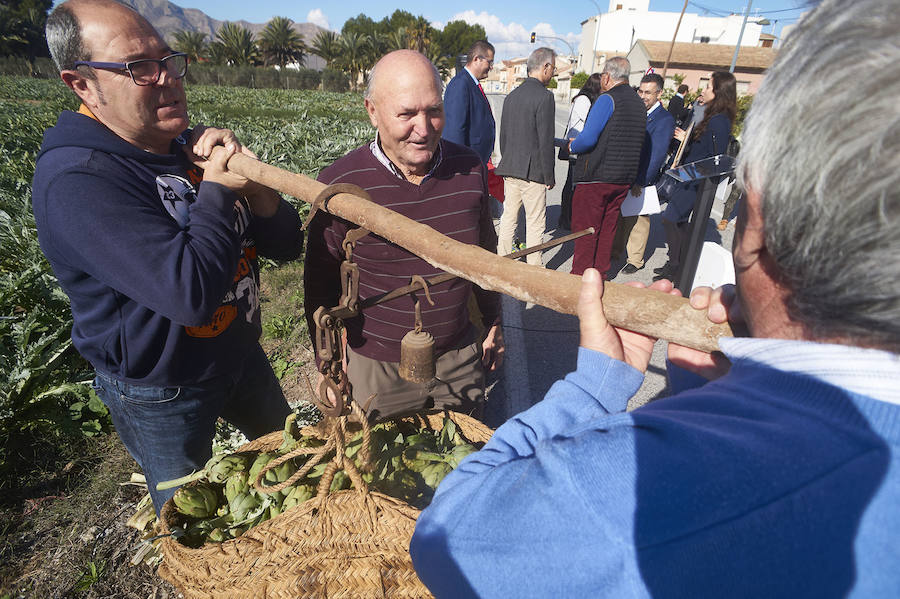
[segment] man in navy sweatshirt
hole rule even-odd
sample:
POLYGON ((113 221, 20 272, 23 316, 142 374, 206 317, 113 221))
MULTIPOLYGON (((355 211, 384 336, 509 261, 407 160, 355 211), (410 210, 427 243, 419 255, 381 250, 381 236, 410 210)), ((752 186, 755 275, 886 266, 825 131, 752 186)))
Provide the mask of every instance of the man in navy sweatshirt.
MULTIPOLYGON (((821 72, 896 72, 900 18, 894 0, 823 1, 792 30, 755 98, 745 130, 738 176, 746 190, 734 242, 737 300, 722 291, 701 290, 690 301, 713 321, 738 320, 739 306, 751 337, 720 339, 721 354, 704 354, 669 345, 669 360, 695 372, 668 367, 674 395, 625 413, 626 403, 640 386, 655 341, 608 325, 600 301, 603 288, 597 271, 586 270, 579 305, 581 336, 577 370, 555 384, 542 402, 501 426, 484 449, 466 458, 441 484, 431 505, 419 517, 410 550, 417 572, 436 597, 800 598, 900 596, 900 325, 900 171, 895 167, 900 148, 900 78, 867 77, 837 92, 821 72)), ((653 284, 660 291, 672 290, 668 280, 653 284)))
POLYGON ((222 416, 252 439, 282 426, 289 408, 258 340, 261 331, 257 254, 285 260, 299 257, 303 242, 298 213, 276 193, 226 171, 227 158, 235 152, 247 153, 231 131, 189 125, 183 82, 187 67, 187 56, 172 51, 151 25, 133 9, 111 0, 71 0, 59 5, 47 19, 47 40, 62 79, 82 102, 79 112, 62 112, 56 125, 46 131, 33 180, 33 205, 41 246, 70 301, 74 321, 72 337, 77 350, 96 368, 95 390, 108 407, 118 434, 145 474, 157 512, 175 490, 156 491, 156 484, 201 468, 209 457, 217 418, 222 416))

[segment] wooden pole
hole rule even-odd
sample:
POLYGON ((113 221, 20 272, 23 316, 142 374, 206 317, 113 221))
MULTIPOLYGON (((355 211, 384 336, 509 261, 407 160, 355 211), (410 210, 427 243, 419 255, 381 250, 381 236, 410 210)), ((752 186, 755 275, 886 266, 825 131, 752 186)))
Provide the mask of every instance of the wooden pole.
POLYGON ((673 52, 674 46, 683 16, 686 10, 688 4, 688 0, 685 0, 682 10, 680 14, 666 60, 664 64, 662 75, 663 80, 663 84, 665 87, 665 82, 667 71, 668 65, 671 58, 673 52))
MULTIPOLYGON (((356 224, 406 249, 435 267, 473 282, 486 290, 495 291, 563 313, 575 315, 582 277, 509 260, 477 246, 458 242, 429 227, 365 199, 349 193, 339 193, 327 201, 325 208, 327 212, 356 224)), ((717 350, 717 338, 733 334, 727 325, 716 325, 708 321, 705 311, 692 309, 687 300, 659 292, 606 282, 603 300, 606 316, 613 325, 708 352, 717 350)), ((240 154, 234 154, 229 160, 227 169, 251 180, 311 204, 326 185, 303 175, 292 173, 240 154)))

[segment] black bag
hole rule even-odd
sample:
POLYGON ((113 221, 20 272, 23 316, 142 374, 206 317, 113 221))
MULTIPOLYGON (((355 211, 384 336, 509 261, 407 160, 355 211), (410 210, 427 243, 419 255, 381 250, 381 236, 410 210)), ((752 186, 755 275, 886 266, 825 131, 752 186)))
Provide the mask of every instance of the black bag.
POLYGON ((565 161, 570 159, 570 154, 568 144, 567 142, 566 144, 559 147, 558 159, 565 161))

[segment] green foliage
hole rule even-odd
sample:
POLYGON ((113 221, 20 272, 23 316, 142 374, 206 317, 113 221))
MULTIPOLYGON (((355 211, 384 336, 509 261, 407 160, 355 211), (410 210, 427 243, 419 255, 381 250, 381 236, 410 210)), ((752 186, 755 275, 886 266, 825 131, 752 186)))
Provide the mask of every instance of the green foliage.
POLYGON ((578 72, 573 74, 571 78, 570 85, 572 90, 580 90, 584 86, 590 76, 584 72, 578 72))
POLYGON ((745 119, 748 112, 751 107, 754 95, 746 94, 738 97, 737 102, 738 110, 733 129, 733 136, 739 139, 742 132, 745 119))
POLYGON ((558 83, 555 77, 548 82, 547 87, 549 89, 555 89, 558 87, 558 83))
POLYGON ((98 582, 105 572, 105 561, 96 562, 94 561, 89 561, 86 566, 75 586, 75 590, 80 591, 86 591, 97 582, 98 582))
POLYGON ((281 69, 264 67, 219 65, 208 63, 190 64, 188 71, 187 78, 188 85, 240 86, 260 89, 270 88, 300 90, 310 90, 319 88, 323 75, 314 70, 303 68, 298 69, 288 68, 281 69))
POLYGON ((206 55, 207 47, 207 34, 196 31, 187 31, 181 30, 173 33, 173 40, 174 38, 173 48, 177 51, 187 54, 191 63, 197 63, 206 55))
POLYGON ((302 63, 306 53, 307 49, 300 34, 293 27, 293 21, 285 17, 276 16, 269 21, 259 36, 258 45, 264 61, 267 66, 278 65, 282 68, 291 63, 302 63))
POLYGON ((255 44, 253 34, 250 30, 230 22, 225 22, 216 33, 216 42, 221 44, 223 57, 228 65, 252 65, 257 63, 259 59, 259 50, 255 44))
POLYGON ((324 59, 329 67, 335 59, 339 56, 340 50, 338 42, 338 35, 332 31, 319 31, 314 39, 312 48, 312 52, 324 59))
POLYGON ((49 56, 49 52, 44 35, 44 29, 48 12, 53 3, 52 0, 4 0, 0 5, 0 55, 23 57, 30 66, 37 56, 49 56))
MULTIPOLYGON (((78 101, 61 81, 0 76, 0 248, 0 378, 0 439, 0 473, 15 467, 10 462, 21 457, 16 448, 27 447, 29 438, 54 439, 58 445, 69 438, 94 435, 110 428, 105 408, 89 387, 93 369, 74 350, 70 337, 72 322, 69 304, 40 249, 31 208, 31 180, 44 129, 53 126, 60 111, 77 109, 78 101)), ((236 87, 187 86, 190 121, 230 128, 266 162, 290 170, 315 176, 322 168, 374 136, 359 95, 322 92, 272 89, 258 90, 236 87)), ((285 294, 292 307, 295 339, 304 337, 306 328, 302 316, 302 298, 295 295, 297 274, 278 291, 285 294)), ((287 332, 286 320, 274 328, 287 332)))
POLYGON ((324 91, 339 92, 343 92, 349 90, 349 79, 345 74, 340 71, 328 68, 325 68, 321 73, 322 88, 324 91))
POLYGON ((442 54, 451 57, 454 61, 456 56, 466 53, 470 47, 475 41, 488 39, 483 26, 479 24, 471 25, 466 22, 461 20, 448 22, 443 30, 437 33, 436 40, 442 54))

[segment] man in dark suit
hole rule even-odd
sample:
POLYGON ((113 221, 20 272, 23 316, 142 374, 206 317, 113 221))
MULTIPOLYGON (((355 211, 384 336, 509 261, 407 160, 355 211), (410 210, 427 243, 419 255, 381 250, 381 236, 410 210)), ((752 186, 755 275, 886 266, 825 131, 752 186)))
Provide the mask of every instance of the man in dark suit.
POLYGON ((669 101, 667 107, 668 111, 674 119, 676 126, 682 126, 685 117, 684 98, 689 89, 687 85, 682 84, 677 88, 677 92, 669 101))
MULTIPOLYGON (((669 143, 672 138, 675 126, 675 119, 670 112, 663 108, 660 99, 663 87, 663 78, 656 73, 643 76, 637 93, 647 109, 647 121, 645 137, 637 179, 631 191, 634 196, 640 195, 644 187, 655 185, 658 181, 669 143)), ((648 215, 621 216, 614 245, 613 256, 621 254, 624 245, 627 250, 627 262, 622 272, 626 274, 632 274, 644 267, 644 255, 650 230, 650 220, 648 215)))
MULTIPOLYGON (((501 161, 495 172, 504 178, 505 200, 499 227, 498 253, 504 255, 512 252, 513 237, 517 224, 519 208, 524 205, 526 216, 526 244, 530 247, 541 243, 546 223, 546 191, 555 184, 554 171, 555 164, 554 147, 555 104, 552 93, 545 88, 555 74, 556 52, 544 46, 532 52, 526 63, 528 78, 508 95, 504 103, 501 120, 500 141, 501 161)), ((527 263, 542 266, 540 253, 536 252, 527 256, 527 263)))
POLYGON ((444 97, 444 106, 446 123, 443 133, 444 139, 472 148, 485 164, 490 160, 495 138, 495 122, 490 105, 479 81, 485 79, 492 68, 495 51, 493 45, 484 40, 479 40, 472 44, 467 53, 468 61, 464 69, 460 70, 447 86, 444 97))

